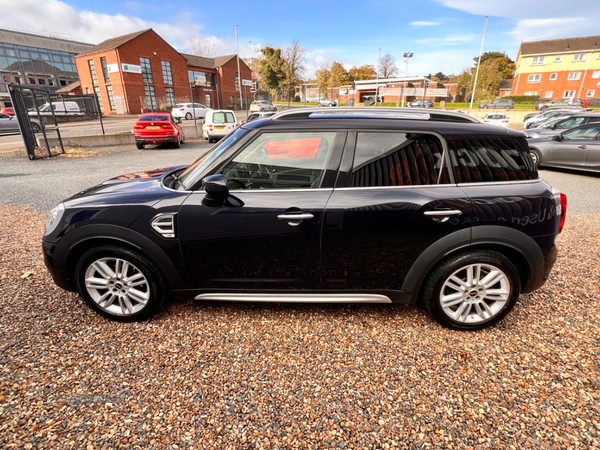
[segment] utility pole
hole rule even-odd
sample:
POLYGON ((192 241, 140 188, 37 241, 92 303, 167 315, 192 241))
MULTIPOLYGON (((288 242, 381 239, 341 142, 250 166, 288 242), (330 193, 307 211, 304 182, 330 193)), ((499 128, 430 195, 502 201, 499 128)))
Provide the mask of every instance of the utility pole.
POLYGON ((402 107, 404 107, 405 100, 405 96, 407 84, 408 71, 409 59, 413 57, 414 54, 410 52, 407 52, 403 54, 404 60, 406 64, 405 78, 404 83, 404 87, 402 93, 402 107))
POLYGON ((480 67, 480 64, 482 53, 483 48, 486 29, 487 28, 488 16, 486 16, 485 19, 485 23, 483 35, 482 40, 478 62, 475 79, 472 93, 471 98, 470 106, 469 109, 472 109, 474 97, 474 94, 476 90, 478 75, 480 67))
POLYGON ((375 106, 377 106, 378 101, 378 97, 379 77, 379 73, 380 59, 381 49, 379 48, 377 65, 376 70, 377 68, 376 73, 377 76, 376 81, 376 93, 375 97, 376 103, 375 101, 375 106))
POLYGON ((241 83, 242 85, 242 77, 240 69, 239 54, 238 38, 238 34, 237 30, 238 26, 237 23, 235 27, 236 45, 237 69, 238 71, 238 81, 239 91, 240 97, 241 109, 243 109, 243 101, 241 83))

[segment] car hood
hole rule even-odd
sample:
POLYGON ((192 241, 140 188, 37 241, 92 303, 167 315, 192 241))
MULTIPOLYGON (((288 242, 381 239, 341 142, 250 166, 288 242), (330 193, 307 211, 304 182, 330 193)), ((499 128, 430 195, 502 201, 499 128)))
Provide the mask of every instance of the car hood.
POLYGON ((170 192, 162 186, 162 180, 169 174, 188 166, 177 166, 172 167, 125 174, 110 179, 100 184, 81 191, 65 201, 66 207, 97 206, 106 206, 130 204, 138 204, 151 206, 165 197, 170 192))

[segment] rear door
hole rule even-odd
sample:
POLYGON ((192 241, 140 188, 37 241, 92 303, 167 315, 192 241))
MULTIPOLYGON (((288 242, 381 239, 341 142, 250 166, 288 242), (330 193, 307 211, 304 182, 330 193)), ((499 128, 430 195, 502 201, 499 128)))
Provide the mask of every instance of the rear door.
POLYGON ((421 253, 440 238, 469 226, 470 220, 470 200, 461 189, 450 183, 447 170, 443 168, 443 146, 438 135, 406 131, 350 132, 335 189, 327 205, 323 230, 322 259, 324 287, 328 289, 400 290, 409 269, 421 253))
POLYGON ((234 113, 232 112, 226 112, 225 115, 226 123, 225 123, 227 134, 236 129, 238 124, 237 125, 237 120, 234 113))

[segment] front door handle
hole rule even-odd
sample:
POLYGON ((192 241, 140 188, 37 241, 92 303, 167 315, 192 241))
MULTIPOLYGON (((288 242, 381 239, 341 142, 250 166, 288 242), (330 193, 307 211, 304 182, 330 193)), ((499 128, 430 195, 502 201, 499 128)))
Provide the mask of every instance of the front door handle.
POLYGON ((313 214, 307 213, 301 213, 299 214, 281 214, 276 217, 280 220, 305 220, 312 219, 314 218, 313 214))
POLYGON ((577 147, 580 149, 586 149, 590 148, 586 145, 582 145, 577 147))

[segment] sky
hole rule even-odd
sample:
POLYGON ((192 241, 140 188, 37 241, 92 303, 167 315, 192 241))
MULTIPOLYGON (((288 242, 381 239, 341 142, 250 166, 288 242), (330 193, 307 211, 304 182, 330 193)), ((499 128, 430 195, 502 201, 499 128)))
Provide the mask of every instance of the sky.
POLYGON ((473 60, 479 53, 484 31, 485 16, 489 16, 482 51, 501 51, 516 60, 520 42, 594 35, 598 34, 597 19, 600 15, 600 0, 412 0, 344 0, 292 2, 288 1, 263 1, 193 2, 149 0, 101 0, 0 0, 0 27, 35 33, 51 33, 56 36, 94 44, 110 38, 151 27, 180 52, 189 51, 190 43, 200 35, 214 44, 214 56, 236 53, 234 26, 238 25, 240 57, 256 56, 261 46, 285 47, 296 39, 307 51, 305 78, 309 79, 321 65, 338 61, 346 67, 377 63, 379 52, 394 56, 399 70, 398 75, 420 76, 441 71, 446 74, 458 74, 473 64, 473 60), (407 52, 413 52, 407 70, 402 55, 407 52))

